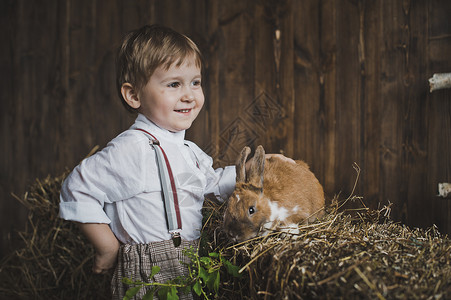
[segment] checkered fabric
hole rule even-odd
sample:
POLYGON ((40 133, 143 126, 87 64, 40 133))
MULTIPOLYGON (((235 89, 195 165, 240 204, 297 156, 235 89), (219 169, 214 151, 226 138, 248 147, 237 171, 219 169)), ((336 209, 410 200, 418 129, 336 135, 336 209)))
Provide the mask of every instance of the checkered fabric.
MULTIPOLYGON (((130 287, 122 282, 122 278, 130 278, 134 281, 150 282, 149 277, 151 273, 152 266, 159 266, 161 269, 159 273, 154 276, 155 281, 163 283, 170 279, 173 279, 179 276, 186 276, 189 270, 185 264, 189 264, 191 260, 183 254, 183 250, 192 247, 197 251, 198 244, 198 240, 194 241, 188 241, 182 240, 180 247, 174 247, 173 240, 166 240, 168 241, 154 242, 147 244, 138 244, 134 245, 126 244, 121 246, 119 252, 117 265, 111 282, 112 292, 112 299, 116 300, 123 299, 125 292, 130 287)), ((193 299, 193 294, 182 294, 179 290, 179 299, 193 299)), ((142 288, 134 299, 140 299, 144 296, 148 289, 142 288)))

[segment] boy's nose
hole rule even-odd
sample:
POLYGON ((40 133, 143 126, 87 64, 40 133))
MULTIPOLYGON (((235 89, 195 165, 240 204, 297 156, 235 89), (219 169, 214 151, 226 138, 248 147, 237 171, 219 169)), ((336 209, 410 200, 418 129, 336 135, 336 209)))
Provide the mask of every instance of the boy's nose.
POLYGON ((189 88, 185 88, 184 91, 184 93, 182 99, 185 101, 194 101, 195 99, 193 91, 189 88))
POLYGON ((186 94, 183 98, 183 100, 188 101, 194 101, 194 99, 195 99, 193 94, 186 94))

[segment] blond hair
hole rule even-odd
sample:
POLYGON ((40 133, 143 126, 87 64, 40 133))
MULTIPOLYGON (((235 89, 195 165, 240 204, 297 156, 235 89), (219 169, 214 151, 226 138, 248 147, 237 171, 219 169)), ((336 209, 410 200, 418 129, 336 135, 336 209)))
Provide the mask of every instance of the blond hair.
POLYGON ((167 70, 174 64, 179 67, 187 58, 194 57, 196 65, 201 69, 202 63, 201 54, 198 48, 194 42, 186 36, 175 31, 167 27, 159 25, 147 25, 129 33, 125 36, 117 56, 117 87, 122 102, 128 110, 135 112, 136 110, 131 107, 126 103, 121 94, 121 88, 124 83, 130 83, 138 93, 146 85, 156 68, 161 66, 167 70))

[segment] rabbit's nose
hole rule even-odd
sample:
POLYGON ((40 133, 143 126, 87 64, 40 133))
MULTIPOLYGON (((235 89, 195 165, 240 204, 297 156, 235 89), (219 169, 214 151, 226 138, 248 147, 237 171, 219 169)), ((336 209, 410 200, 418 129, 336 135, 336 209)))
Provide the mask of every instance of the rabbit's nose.
POLYGON ((234 234, 234 232, 232 230, 228 229, 224 229, 224 231, 226 234, 229 240, 234 241, 232 242, 236 242, 238 237, 238 235, 234 234))
POLYGON ((238 241, 238 237, 237 235, 229 234, 229 240, 234 243, 238 241))

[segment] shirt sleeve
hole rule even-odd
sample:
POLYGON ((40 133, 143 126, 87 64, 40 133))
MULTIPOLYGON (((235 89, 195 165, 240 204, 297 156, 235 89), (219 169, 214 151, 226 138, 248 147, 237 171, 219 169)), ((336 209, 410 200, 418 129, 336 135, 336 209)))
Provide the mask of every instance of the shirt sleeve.
POLYGON ((190 148, 194 151, 196 156, 199 160, 200 165, 201 169, 205 174, 207 178, 207 185, 205 189, 204 196, 214 196, 218 201, 222 202, 228 199, 233 192, 235 188, 236 182, 236 171, 235 166, 226 166, 225 168, 221 168, 213 169, 213 159, 199 148, 198 146, 191 142, 189 142, 190 148))
POLYGON ((108 223, 112 222, 104 211, 105 204, 127 199, 141 192, 159 188, 159 182, 147 180, 155 170, 150 169, 156 164, 148 161, 154 159, 154 156, 144 155, 145 151, 149 151, 148 138, 138 139, 131 134, 124 136, 120 136, 112 141, 103 149, 92 156, 84 160, 71 172, 62 185, 60 197, 60 210, 59 215, 63 219, 85 223, 108 223), (141 164, 148 164, 151 168, 143 168, 141 164), (145 182, 151 183, 145 186, 145 182))
POLYGON ((213 188, 213 192, 217 199, 222 202, 227 200, 233 192, 235 188, 236 182, 236 171, 235 166, 227 166, 224 168, 219 168, 215 170, 215 177, 218 178, 217 188, 213 188))

